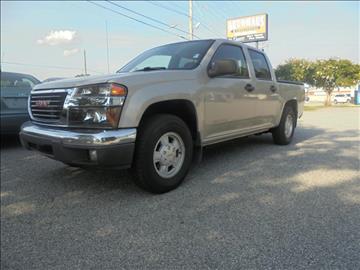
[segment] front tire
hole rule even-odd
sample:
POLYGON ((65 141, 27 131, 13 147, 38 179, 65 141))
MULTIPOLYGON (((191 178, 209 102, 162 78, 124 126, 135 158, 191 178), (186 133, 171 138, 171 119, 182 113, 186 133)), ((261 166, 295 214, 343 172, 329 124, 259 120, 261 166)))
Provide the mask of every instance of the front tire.
POLYGON ((288 145, 291 141, 293 137, 296 125, 296 115, 294 109, 290 106, 286 106, 284 109, 280 122, 279 126, 273 129, 272 131, 272 135, 274 143, 280 145, 288 145))
POLYGON ((189 129, 183 120, 173 115, 163 114, 159 114, 147 119, 140 128, 136 144, 136 148, 134 164, 135 179, 135 183, 142 188, 153 193, 163 193, 174 189, 179 186, 184 179, 190 167, 193 153, 193 143, 191 134, 189 129))

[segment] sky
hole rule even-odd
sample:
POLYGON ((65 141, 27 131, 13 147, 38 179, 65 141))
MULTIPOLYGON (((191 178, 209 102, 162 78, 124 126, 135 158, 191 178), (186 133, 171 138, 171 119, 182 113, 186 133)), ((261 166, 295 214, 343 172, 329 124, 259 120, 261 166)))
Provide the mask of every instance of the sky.
MULTIPOLYGON (((83 52, 86 50, 88 74, 108 74, 107 53, 107 39, 109 50, 109 72, 113 73, 144 50, 164 44, 183 40, 180 36, 188 37, 188 1, 120 1, 116 4, 159 21, 157 23, 106 2, 95 2, 98 4, 165 30, 156 29, 95 5, 87 1, 1 1, 1 70, 31 74, 41 80, 51 77, 71 77, 84 72, 83 52)), ((195 29, 194 34, 200 38, 226 38, 226 19, 263 13, 267 13, 269 18, 269 40, 260 43, 259 47, 267 53, 274 67, 285 62, 288 58, 323 59, 332 57, 348 59, 355 63, 359 63, 360 32, 359 19, 360 9, 358 1, 347 2, 343 1, 300 1, 296 2, 274 1, 193 1, 193 12, 195 29)))

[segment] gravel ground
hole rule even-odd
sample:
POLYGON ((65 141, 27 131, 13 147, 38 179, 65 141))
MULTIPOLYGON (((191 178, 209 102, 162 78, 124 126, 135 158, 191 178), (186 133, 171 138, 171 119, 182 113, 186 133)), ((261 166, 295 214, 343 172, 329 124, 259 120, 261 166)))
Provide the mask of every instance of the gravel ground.
POLYGON ((21 148, 16 140, 8 138, 2 140, 1 159, 1 269, 312 269, 360 269, 360 183, 359 174, 360 108, 331 108, 307 112, 300 121, 292 144, 288 146, 273 146, 270 134, 241 139, 210 147, 205 151, 203 163, 192 169, 185 182, 178 189, 164 195, 152 195, 138 189, 132 182, 126 171, 87 171, 67 166, 21 148))

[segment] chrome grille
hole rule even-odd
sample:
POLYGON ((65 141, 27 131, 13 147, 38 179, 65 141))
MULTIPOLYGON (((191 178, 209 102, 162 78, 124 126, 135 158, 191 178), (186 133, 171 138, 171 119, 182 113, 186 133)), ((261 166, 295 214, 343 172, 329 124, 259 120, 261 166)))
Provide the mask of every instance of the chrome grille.
POLYGON ((30 104, 31 114, 34 120, 44 122, 55 122, 59 120, 62 112, 63 106, 67 93, 68 92, 54 92, 40 93, 32 92, 30 100, 30 104))

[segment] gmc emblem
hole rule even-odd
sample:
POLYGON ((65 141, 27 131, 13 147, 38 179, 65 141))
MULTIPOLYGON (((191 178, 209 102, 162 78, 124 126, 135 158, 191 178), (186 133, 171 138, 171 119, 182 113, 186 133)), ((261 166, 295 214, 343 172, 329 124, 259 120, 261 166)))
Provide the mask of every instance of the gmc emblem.
POLYGON ((45 100, 37 100, 35 104, 36 104, 37 107, 43 108, 48 107, 48 106, 50 102, 51 101, 45 100))

